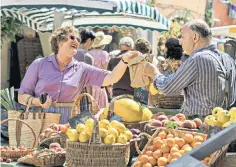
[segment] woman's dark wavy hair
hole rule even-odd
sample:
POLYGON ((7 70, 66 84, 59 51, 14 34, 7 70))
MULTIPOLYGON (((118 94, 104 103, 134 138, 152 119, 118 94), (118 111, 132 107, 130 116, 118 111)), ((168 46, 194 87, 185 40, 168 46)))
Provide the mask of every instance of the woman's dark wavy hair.
POLYGON ((176 38, 168 38, 165 44, 166 48, 167 48, 166 57, 167 58, 178 60, 180 60, 183 54, 183 50, 181 45, 179 44, 179 40, 176 38))
POLYGON ((82 30, 80 33, 81 39, 81 44, 87 43, 85 42, 90 38, 92 40, 94 40, 96 36, 95 37, 95 32, 94 31, 85 29, 86 30, 82 30))

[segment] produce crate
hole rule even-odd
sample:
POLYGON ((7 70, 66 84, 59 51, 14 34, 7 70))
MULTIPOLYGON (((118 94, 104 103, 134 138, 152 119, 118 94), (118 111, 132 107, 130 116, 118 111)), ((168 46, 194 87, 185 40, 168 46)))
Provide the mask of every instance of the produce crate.
MULTIPOLYGON (((139 156, 133 165, 133 167, 134 167, 137 165, 139 165, 139 161, 143 158, 140 156, 145 155, 146 155, 147 151, 151 151, 155 152, 155 148, 153 147, 152 147, 154 139, 158 136, 160 132, 166 132, 166 134, 171 134, 175 137, 183 138, 185 134, 191 134, 194 136, 200 136, 205 140, 207 139, 207 135, 202 133, 195 132, 189 131, 179 130, 162 128, 158 128, 149 140, 142 152, 137 148, 137 150, 139 154, 139 156), (151 150, 152 149, 154 150, 151 150)), ((222 149, 217 151, 210 156, 207 160, 207 164, 205 165, 212 167, 218 167, 219 163, 223 160, 225 156, 227 151, 228 145, 227 145, 222 148, 222 149)), ((181 152, 182 156, 184 155, 181 152)), ((170 162, 167 163, 170 164, 170 162)), ((156 159, 157 160, 160 158, 156 159)), ((152 165, 155 166, 157 165, 152 165)), ((168 155, 167 153, 166 155, 168 155)), ((167 160, 167 157, 166 158, 167 160)))

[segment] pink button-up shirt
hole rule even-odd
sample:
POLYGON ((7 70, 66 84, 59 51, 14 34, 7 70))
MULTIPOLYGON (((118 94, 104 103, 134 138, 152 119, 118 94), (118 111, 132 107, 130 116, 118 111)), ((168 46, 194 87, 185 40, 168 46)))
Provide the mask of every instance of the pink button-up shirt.
POLYGON ((36 59, 29 67, 21 84, 19 91, 20 94, 29 94, 33 96, 38 97, 43 93, 48 93, 52 97, 53 101, 64 102, 72 102, 76 98, 77 98, 83 88, 87 86, 101 86, 106 75, 107 75, 108 71, 102 70, 86 64, 82 62, 79 62, 72 58, 72 61, 69 63, 64 71, 60 71, 58 63, 57 63, 55 55, 51 55, 44 58, 36 59))

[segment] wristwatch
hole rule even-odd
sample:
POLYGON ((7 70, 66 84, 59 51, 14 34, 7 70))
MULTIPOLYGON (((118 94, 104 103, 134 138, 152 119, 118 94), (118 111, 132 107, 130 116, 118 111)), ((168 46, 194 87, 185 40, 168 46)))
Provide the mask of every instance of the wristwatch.
POLYGON ((122 57, 121 59, 124 64, 128 64, 128 62, 125 62, 122 57))

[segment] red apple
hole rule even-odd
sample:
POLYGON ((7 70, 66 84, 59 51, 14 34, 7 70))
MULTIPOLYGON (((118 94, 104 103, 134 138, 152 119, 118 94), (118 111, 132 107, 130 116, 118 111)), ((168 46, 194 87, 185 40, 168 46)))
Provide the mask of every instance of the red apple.
POLYGON ((153 120, 151 123, 152 126, 158 127, 162 127, 162 122, 158 120, 153 120))
POLYGON ((161 115, 157 117, 157 120, 161 121, 164 120, 168 120, 168 117, 165 115, 161 115))
POLYGON ((172 116, 169 120, 174 122, 178 122, 179 121, 178 117, 174 116, 172 116))
POLYGON ((181 113, 179 113, 175 115, 179 120, 179 121, 184 122, 186 119, 185 115, 181 113))
POLYGON ((200 128, 202 125, 202 123, 201 119, 197 118, 196 118, 192 121, 194 121, 198 128, 200 128))
POLYGON ((166 123, 170 120, 162 120, 162 127, 165 127, 166 123))
POLYGON ((11 159, 7 159, 6 162, 7 163, 9 163, 13 161, 11 159))

